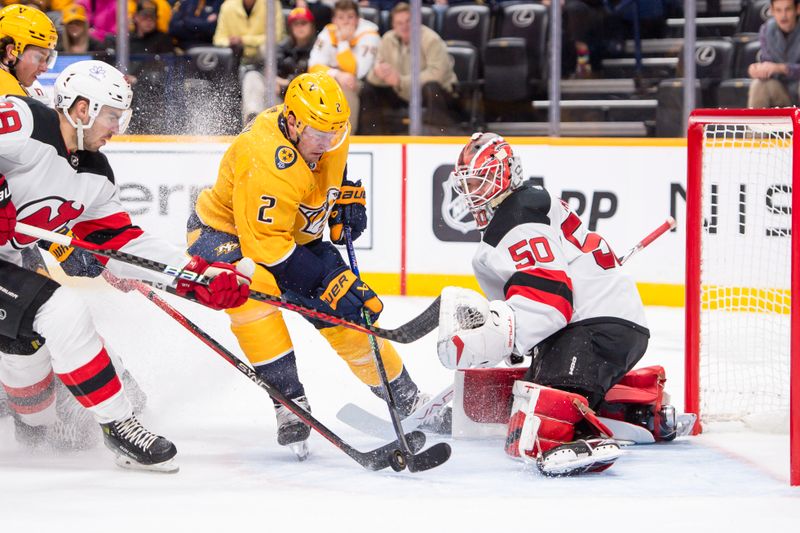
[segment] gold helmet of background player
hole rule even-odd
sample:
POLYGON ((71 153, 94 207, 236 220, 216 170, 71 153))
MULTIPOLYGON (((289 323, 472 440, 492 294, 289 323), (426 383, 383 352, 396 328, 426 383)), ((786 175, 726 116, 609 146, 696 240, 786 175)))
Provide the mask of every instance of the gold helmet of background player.
POLYGON ((13 38, 15 47, 14 52, 15 57, 19 57, 24 51, 27 46, 32 45, 51 50, 48 67, 52 67, 56 57, 55 49, 58 37, 55 27, 46 14, 39 10, 25 5, 13 4, 0 10, 0 38, 9 37, 13 38))
POLYGON ((303 73, 294 78, 286 90, 284 101, 284 116, 288 118, 289 112, 295 116, 298 134, 302 136, 306 128, 310 128, 322 134, 334 133, 329 150, 337 149, 349 133, 349 123, 350 109, 344 94, 337 81, 325 72, 303 73))

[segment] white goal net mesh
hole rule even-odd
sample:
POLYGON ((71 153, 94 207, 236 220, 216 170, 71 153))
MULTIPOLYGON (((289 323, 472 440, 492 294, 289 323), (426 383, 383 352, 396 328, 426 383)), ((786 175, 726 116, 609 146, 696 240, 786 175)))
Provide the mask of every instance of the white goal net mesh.
POLYGON ((781 123, 708 124, 705 128, 702 158, 702 211, 704 226, 701 236, 700 405, 704 420, 760 420, 767 430, 789 430, 774 426, 788 419, 790 363, 790 319, 792 132, 790 118, 781 123))

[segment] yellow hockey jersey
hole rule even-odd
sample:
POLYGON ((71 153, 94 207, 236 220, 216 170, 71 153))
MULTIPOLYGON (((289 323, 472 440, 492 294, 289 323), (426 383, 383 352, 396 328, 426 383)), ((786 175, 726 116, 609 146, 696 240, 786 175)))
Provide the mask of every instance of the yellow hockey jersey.
POLYGON ((333 151, 325 153, 317 164, 310 168, 279 126, 284 105, 279 105, 262 112, 248 129, 238 136, 224 154, 215 186, 200 193, 196 206, 196 213, 204 224, 218 231, 238 235, 243 255, 267 267, 279 264, 291 255, 297 244, 303 245, 321 237, 331 208, 338 197, 344 175, 349 147, 349 138, 333 151))
POLYGON ((15 77, 6 70, 0 69, 0 95, 28 96, 28 94, 15 77))

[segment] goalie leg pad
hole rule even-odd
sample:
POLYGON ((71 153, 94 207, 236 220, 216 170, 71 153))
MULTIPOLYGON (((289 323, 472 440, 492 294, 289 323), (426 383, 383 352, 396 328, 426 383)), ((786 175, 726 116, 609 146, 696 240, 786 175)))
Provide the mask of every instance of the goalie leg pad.
POLYGON ((519 458, 526 462, 536 462, 541 458, 543 453, 573 441, 575 434, 575 424, 585 419, 594 432, 605 437, 611 436, 610 430, 600 423, 589 407, 586 398, 581 395, 547 387, 524 381, 515 381, 513 388, 513 402, 505 447, 506 453, 512 457, 519 458))
POLYGON ((654 435, 656 441, 671 441, 677 436, 678 426, 675 410, 669 403, 669 396, 664 389, 666 379, 664 367, 659 366, 651 366, 634 370, 628 373, 615 385, 607 392, 604 402, 598 407, 598 413, 602 416, 623 421, 644 427, 654 435))

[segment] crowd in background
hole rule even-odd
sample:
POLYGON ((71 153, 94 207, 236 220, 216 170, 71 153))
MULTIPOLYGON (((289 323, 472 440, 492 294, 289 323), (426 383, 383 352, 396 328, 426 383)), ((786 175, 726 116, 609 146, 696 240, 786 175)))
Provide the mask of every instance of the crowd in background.
MULTIPOLYGON (((236 89, 225 96, 234 101, 236 120, 230 134, 265 108, 271 96, 279 102, 291 78, 304 71, 326 70, 337 79, 351 105, 353 131, 363 134, 393 134, 407 132, 410 91, 410 6, 400 0, 129 0, 130 79, 134 87, 136 118, 131 127, 135 133, 182 133, 173 121, 167 121, 165 94, 172 94, 168 84, 177 82, 172 73, 174 59, 205 47, 230 51, 236 89), (266 51, 267 1, 275 1, 275 29, 278 45, 273 52, 266 51), (265 59, 269 52, 277 59, 277 84, 267 89, 264 75, 265 59), (381 20, 367 20, 360 12, 367 7, 382 15, 381 20)), ((562 79, 603 78, 603 59, 620 55, 626 40, 632 38, 634 18, 639 24, 641 38, 663 38, 668 17, 681 16, 681 0, 563 0, 562 79)), ((59 32, 58 49, 61 54, 89 54, 110 62, 115 62, 117 0, 25 0, 20 2, 47 12, 59 32)), ((453 63, 443 38, 433 28, 421 27, 421 81, 426 133, 444 134, 461 132, 475 124, 469 124, 453 63)), ((423 0, 423 4, 440 17, 451 5, 484 4, 497 11, 520 0, 488 0, 473 2, 458 0, 423 0)), ((551 0, 535 1, 549 7, 551 0)), ((765 77, 760 70, 750 77, 765 77)), ((794 0, 780 0, 794 6, 794 0)), ((796 20, 796 11, 792 8, 792 20, 796 20)))

